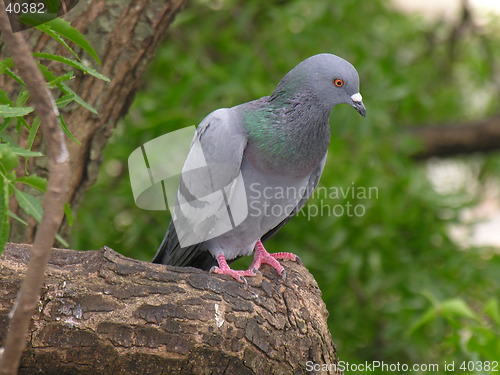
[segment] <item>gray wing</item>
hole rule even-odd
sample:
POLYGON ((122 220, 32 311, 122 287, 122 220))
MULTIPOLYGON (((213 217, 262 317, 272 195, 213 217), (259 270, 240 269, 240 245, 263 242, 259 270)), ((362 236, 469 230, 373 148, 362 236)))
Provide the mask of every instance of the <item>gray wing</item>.
POLYGON ((300 200, 297 205, 289 215, 275 227, 262 236, 261 241, 264 242, 266 241, 276 234, 290 219, 296 215, 299 210, 303 207, 310 197, 316 188, 318 184, 324 168, 326 161, 327 155, 326 153, 319 165, 313 171, 311 174, 306 188, 304 194, 300 200))
MULTIPOLYGON (((240 173, 243 154, 247 143, 246 134, 238 117, 238 113, 231 109, 220 109, 208 115, 200 124, 185 163, 178 191, 178 203, 182 201, 184 212, 204 212, 207 202, 203 197, 209 193, 223 189, 232 184, 240 173), (201 159, 207 164, 202 168, 195 168, 201 159), (200 157, 200 146, 203 153, 200 157)), ((211 266, 216 265, 216 261, 208 251, 203 240, 181 248, 181 243, 186 243, 186 237, 195 233, 201 239, 216 223, 217 217, 212 215, 192 223, 193 214, 186 220, 178 219, 184 214, 176 209, 176 226, 171 221, 164 238, 152 262, 178 266, 191 266, 208 270, 211 266), (179 222, 186 223, 179 227, 179 222)), ((223 190, 230 195, 230 189, 223 190)))

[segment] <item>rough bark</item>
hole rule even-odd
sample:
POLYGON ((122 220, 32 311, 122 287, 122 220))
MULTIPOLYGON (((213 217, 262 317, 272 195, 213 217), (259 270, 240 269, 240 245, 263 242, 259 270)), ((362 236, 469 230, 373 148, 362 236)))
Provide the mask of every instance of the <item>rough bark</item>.
MULTIPOLYGON (((135 92, 141 84, 145 69, 152 58, 160 42, 165 36, 168 28, 176 13, 182 8, 186 0, 168 0, 164 1, 146 0, 90 0, 82 1, 64 17, 88 38, 102 60, 102 66, 93 65, 96 69, 111 79, 110 84, 86 74, 78 73, 72 83, 73 90, 98 111, 98 116, 75 104, 61 109, 70 130, 82 145, 72 142, 68 143, 71 162, 71 171, 68 200, 74 208, 78 204, 86 190, 94 183, 101 160, 102 151, 118 121, 126 114, 135 92)), ((72 57, 61 45, 37 31, 32 30, 23 32, 31 35, 30 40, 35 50, 72 57)), ((35 229, 34 222, 28 229, 13 222, 15 229, 11 239, 15 242, 32 242, 35 229)), ((42 175, 46 175, 46 161, 37 157, 32 172, 42 175)), ((14 84, 0 75, 0 86, 8 91, 14 84)), ((85 63, 92 63, 85 53, 78 51, 85 63)), ((64 68, 59 64, 50 64, 55 71, 64 68)))
MULTIPOLYGON (((96 251, 78 251, 54 249, 48 268, 38 310, 33 319, 28 347, 22 358, 20 374, 260 374, 307 374, 306 362, 336 364, 336 354, 326 322, 327 312, 318 287, 312 276, 304 267, 293 262, 286 262, 287 276, 284 280, 267 266, 263 266, 263 275, 248 279, 248 285, 238 283, 229 277, 211 274, 197 269, 171 267, 143 262, 126 258, 107 248, 96 251)), ((0 342, 4 338, 9 312, 25 270, 30 245, 9 244, 0 259, 0 342)))
POLYGON ((426 159, 435 156, 445 157, 448 156, 500 150, 500 116, 490 118, 471 123, 445 126, 433 126, 414 128, 409 131, 419 138, 422 143, 422 150, 413 156, 417 159, 426 159))

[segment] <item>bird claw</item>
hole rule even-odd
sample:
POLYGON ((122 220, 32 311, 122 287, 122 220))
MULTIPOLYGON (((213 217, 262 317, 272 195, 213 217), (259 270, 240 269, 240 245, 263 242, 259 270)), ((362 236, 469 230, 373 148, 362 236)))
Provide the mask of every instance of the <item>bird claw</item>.
POLYGON ((213 266, 209 271, 209 273, 214 273, 219 274, 228 275, 232 277, 239 282, 243 283, 248 284, 248 283, 245 277, 252 277, 257 275, 258 274, 253 271, 255 270, 233 270, 228 267, 229 268, 221 268, 217 266, 213 266))
POLYGON ((302 264, 301 259, 293 253, 281 252, 271 254, 267 252, 260 240, 256 243, 256 250, 254 256, 254 261, 248 270, 232 270, 229 266, 223 254, 219 254, 216 258, 219 266, 213 266, 209 272, 213 273, 229 275, 239 282, 249 285, 245 277, 253 277, 261 274, 259 269, 263 264, 267 264, 276 270, 278 274, 285 279, 287 274, 284 267, 280 264, 279 259, 296 261, 297 263, 302 264))
POLYGON ((252 267, 252 271, 257 275, 262 275, 262 274, 259 269, 254 267, 253 269, 252 267))
POLYGON ((303 264, 301 260, 296 254, 284 252, 273 253, 269 253, 264 247, 261 241, 262 240, 258 240, 255 246, 255 252, 254 257, 253 268, 260 268, 262 264, 267 264, 273 268, 277 271, 279 275, 285 277, 286 275, 285 269, 278 260, 290 260, 298 262, 299 264, 303 264))

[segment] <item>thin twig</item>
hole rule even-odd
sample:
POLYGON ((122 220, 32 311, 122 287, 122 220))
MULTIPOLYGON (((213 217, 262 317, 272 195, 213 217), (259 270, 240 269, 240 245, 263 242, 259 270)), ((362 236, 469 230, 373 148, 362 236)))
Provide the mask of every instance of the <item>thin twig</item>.
POLYGON ((12 313, 9 327, 0 359, 0 375, 13 375, 17 374, 21 356, 26 346, 26 338, 31 318, 38 304, 46 266, 50 255, 55 236, 63 218, 63 210, 69 184, 69 156, 66 146, 64 135, 59 125, 57 107, 44 79, 33 58, 29 47, 20 32, 14 34, 5 10, 4 2, 0 0, 0 27, 3 39, 13 58, 19 74, 27 85, 35 112, 41 120, 43 136, 47 146, 47 152, 49 160, 49 173, 47 189, 43 202, 44 211, 42 220, 38 228, 33 245, 27 271, 12 313))

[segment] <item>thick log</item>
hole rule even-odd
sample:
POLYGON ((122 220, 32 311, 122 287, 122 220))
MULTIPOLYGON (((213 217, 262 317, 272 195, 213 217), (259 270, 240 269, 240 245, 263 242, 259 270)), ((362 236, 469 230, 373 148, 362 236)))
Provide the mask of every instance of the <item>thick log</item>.
MULTIPOLYGON (((303 266, 292 262, 285 262, 287 277, 283 279, 267 266, 262 267, 263 275, 248 279, 248 284, 239 283, 230 277, 212 274, 193 268, 180 268, 148 263, 126 258, 108 248, 95 251, 79 251, 54 249, 48 268, 38 310, 33 319, 28 346, 21 362, 20 374, 226 374, 309 374, 307 363, 333 364, 337 362, 335 349, 326 323, 327 311, 314 278, 303 266)), ((25 271, 30 245, 9 244, 0 259, 0 345, 5 335, 9 313, 25 271)))

